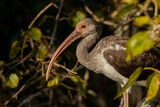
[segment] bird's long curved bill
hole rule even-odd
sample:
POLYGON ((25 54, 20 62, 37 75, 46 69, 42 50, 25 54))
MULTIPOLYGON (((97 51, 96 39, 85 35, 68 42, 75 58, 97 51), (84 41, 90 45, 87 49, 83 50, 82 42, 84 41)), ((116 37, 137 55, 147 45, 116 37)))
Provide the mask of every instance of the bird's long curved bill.
POLYGON ((76 40, 82 37, 81 33, 75 30, 63 41, 63 42, 57 49, 53 55, 49 64, 46 75, 46 81, 48 81, 50 72, 53 64, 54 64, 55 61, 58 56, 72 43, 76 40))

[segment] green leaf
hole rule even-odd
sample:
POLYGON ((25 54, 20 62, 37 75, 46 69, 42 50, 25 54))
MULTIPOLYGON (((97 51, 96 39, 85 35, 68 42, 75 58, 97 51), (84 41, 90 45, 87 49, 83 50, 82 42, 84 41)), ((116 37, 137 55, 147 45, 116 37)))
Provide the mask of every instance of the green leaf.
POLYGON ((158 8, 160 8, 160 0, 156 0, 158 8))
POLYGON ((122 3, 133 4, 134 4, 138 1, 136 0, 121 0, 122 3))
POLYGON ((39 49, 39 53, 37 57, 40 58, 41 61, 44 61, 46 55, 48 51, 46 47, 46 46, 41 44, 38 48, 39 49))
POLYGON ((60 77, 59 76, 55 76, 53 79, 49 80, 48 84, 47 82, 47 87, 52 88, 54 88, 60 85, 60 77))
POLYGON ((49 15, 44 15, 40 20, 38 24, 38 27, 42 26, 45 22, 46 22, 47 18, 52 18, 53 20, 53 16, 49 15))
POLYGON ((0 60, 0 69, 4 67, 5 63, 4 61, 0 60))
POLYGON ((147 103, 152 100, 153 100, 153 99, 157 94, 160 87, 160 76, 159 78, 160 75, 157 76, 156 74, 152 79, 149 86, 149 89, 148 89, 145 101, 147 103))
POLYGON ((15 72, 19 78, 19 80, 22 80, 23 76, 23 70, 18 70, 15 72))
POLYGON ((77 23, 85 18, 86 18, 86 16, 84 12, 80 11, 76 11, 75 15, 73 16, 72 21, 73 25, 72 23, 73 27, 75 27, 77 23))
POLYGON ((19 78, 15 73, 11 73, 8 80, 7 79, 6 85, 11 88, 16 88, 18 86, 19 82, 19 78))
POLYGON ((138 16, 140 17, 135 17, 134 22, 133 20, 134 25, 139 26, 137 27, 141 27, 145 25, 149 24, 149 18, 146 16, 138 16))
POLYGON ((28 36, 37 42, 40 42, 42 34, 41 30, 40 29, 36 27, 34 27, 30 28, 27 32, 28 36))
POLYGON ((114 99, 116 99, 122 95, 127 89, 128 88, 134 84, 141 73, 143 69, 141 68, 143 67, 140 67, 138 68, 133 72, 129 78, 129 79, 123 88, 119 91, 114 99))
POLYGON ((155 24, 158 24, 156 25, 160 24, 160 15, 156 15, 158 16, 155 16, 152 18, 155 24))
POLYGON ((37 57, 40 61, 44 61, 46 55, 48 51, 45 45, 41 44, 38 48, 39 49, 35 49, 36 59, 37 57))
POLYGON ((149 37, 149 31, 141 31, 134 35, 128 40, 127 44, 126 48, 127 47, 126 51, 127 55, 126 59, 127 61, 133 59, 131 58, 139 55, 143 52, 146 51, 147 51, 152 48, 153 44, 154 44, 153 40, 149 37))
POLYGON ((147 79, 146 84, 146 88, 149 88, 149 86, 153 77, 155 76, 155 73, 152 73, 147 79))
POLYGON ((127 5, 121 9, 118 13, 116 17, 120 18, 121 17, 125 15, 131 11, 134 7, 134 4, 129 4, 131 5, 127 5))
POLYGON ((70 76, 70 78, 74 83, 76 85, 79 87, 82 94, 85 99, 86 97, 86 87, 85 83, 81 78, 79 75, 74 75, 76 76, 70 76))
POLYGON ((36 88, 43 88, 46 83, 46 80, 43 76, 40 81, 39 86, 36 88))
POLYGON ((21 48, 20 45, 20 44, 18 40, 17 40, 13 42, 11 46, 11 48, 9 54, 9 59, 11 60, 15 58, 18 54, 19 53, 21 48))

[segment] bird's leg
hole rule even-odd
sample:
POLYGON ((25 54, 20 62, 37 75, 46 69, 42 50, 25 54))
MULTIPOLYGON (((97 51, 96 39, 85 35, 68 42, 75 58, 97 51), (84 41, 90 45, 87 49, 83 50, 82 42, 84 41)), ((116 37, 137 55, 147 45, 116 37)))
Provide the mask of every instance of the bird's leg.
POLYGON ((119 107, 123 107, 124 103, 124 97, 121 97, 120 103, 119 107))
POLYGON ((129 107, 129 91, 128 93, 127 91, 123 93, 124 105, 124 107, 129 107))

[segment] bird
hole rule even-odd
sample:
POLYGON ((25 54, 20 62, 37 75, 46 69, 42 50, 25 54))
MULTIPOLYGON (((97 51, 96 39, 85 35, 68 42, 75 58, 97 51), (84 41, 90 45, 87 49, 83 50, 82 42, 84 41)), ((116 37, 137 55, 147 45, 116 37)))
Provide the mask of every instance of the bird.
MULTIPOLYGON (((101 39, 102 32, 102 28, 98 22, 91 18, 84 18, 86 19, 80 21, 76 26, 74 30, 64 41, 57 49, 53 55, 49 64, 46 75, 46 81, 48 81, 50 72, 55 61, 58 56, 72 43, 76 40, 80 38, 83 38, 77 46, 76 55, 80 64, 81 64, 90 70, 96 72, 96 73, 100 73, 113 80, 121 84, 121 86, 124 86, 129 79, 129 76, 139 67, 153 67, 157 68, 159 63, 160 58, 158 52, 153 49, 150 50, 142 53, 141 55, 134 57, 131 61, 127 61, 125 60, 126 56, 126 44, 129 39, 129 37, 113 36, 107 36, 101 39)), ((153 73, 153 72, 148 70, 144 70, 140 75, 137 80, 135 84, 136 85, 142 86, 146 86, 146 80, 149 75, 153 73)), ((125 102, 128 102, 129 97, 127 93, 124 99, 124 100, 128 100, 125 102)), ((130 105, 127 103, 123 105, 125 106, 123 107, 127 107, 130 105)))

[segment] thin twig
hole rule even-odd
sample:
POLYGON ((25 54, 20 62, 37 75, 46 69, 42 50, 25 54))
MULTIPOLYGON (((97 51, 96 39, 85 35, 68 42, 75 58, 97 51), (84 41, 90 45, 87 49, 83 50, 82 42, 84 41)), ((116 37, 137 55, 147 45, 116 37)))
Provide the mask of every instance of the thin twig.
POLYGON ((152 19, 148 13, 148 11, 147 13, 148 7, 151 2, 151 0, 147 0, 144 5, 143 8, 143 12, 145 15, 146 16, 149 18, 149 23, 153 25, 155 25, 152 19))
POLYGON ((11 64, 18 63, 20 60, 19 56, 17 59, 13 60, 13 61, 6 64, 5 66, 8 66, 6 67, 13 65, 11 64))
POLYGON ((103 19, 105 18, 99 18, 90 10, 85 1, 86 0, 82 0, 83 3, 86 11, 98 22, 102 22, 103 24, 108 25, 115 27, 117 27, 117 24, 113 22, 105 20, 103 19))
POLYGON ((60 67, 64 69, 70 74, 75 74, 73 75, 78 74, 72 70, 69 69, 64 66, 57 63, 54 63, 55 66, 60 67))
POLYGON ((21 102, 18 106, 19 107, 21 107, 28 102, 32 101, 34 98, 43 94, 43 92, 49 91, 49 88, 47 88, 43 89, 43 90, 28 96, 22 101, 21 102))
POLYGON ((90 10, 85 1, 86 0, 82 0, 83 3, 86 11, 98 22, 100 22, 100 19, 90 10))
MULTIPOLYGON (((76 75, 78 73, 74 72, 78 70, 74 70, 74 71, 69 69, 62 65, 57 63, 54 63, 55 66, 60 67, 64 69, 68 72, 70 72, 70 74, 72 74, 76 75)), ((47 64, 51 61, 46 61, 42 63, 47 64)), ((80 67, 80 69, 81 69, 81 68, 80 67)))
POLYGON ((77 66, 79 63, 78 59, 75 65, 71 70, 74 71, 74 70, 77 66))
POLYGON ((21 50, 21 55, 20 56, 22 60, 23 58, 24 48, 26 43, 27 37, 28 36, 24 35, 24 38, 21 50))
MULTIPOLYGON (((32 21, 28 27, 28 29, 30 29, 38 18, 50 7, 53 5, 52 1, 51 3, 49 3, 46 7, 42 9, 32 21)), ((56 4, 54 4, 54 5, 55 5, 56 4)))
POLYGON ((70 76, 68 74, 64 75, 65 74, 60 74, 54 71, 55 72, 51 72, 55 75, 60 76, 66 78, 70 78, 70 76))
POLYGON ((61 83, 62 86, 70 90, 77 90, 73 88, 69 86, 68 86, 65 84, 61 83))
POLYGON ((158 73, 160 73, 160 71, 157 69, 150 67, 145 67, 144 70, 150 70, 154 71, 158 73))
POLYGON ((50 42, 49 48, 51 48, 51 47, 53 43, 53 38, 55 37, 57 29, 59 19, 61 11, 63 6, 64 0, 61 0, 60 3, 60 5, 55 19, 54 30, 53 28, 52 38, 50 42))
POLYGON ((49 95, 49 102, 48 103, 49 107, 51 107, 52 102, 53 98, 53 90, 50 90, 49 95))
POLYGON ((157 16, 158 12, 158 9, 157 0, 152 0, 153 4, 154 2, 155 7, 154 16, 157 16))
POLYGON ((26 60, 33 54, 31 53, 28 54, 28 55, 19 62, 11 67, 10 70, 14 68, 20 64, 21 64, 26 60))

